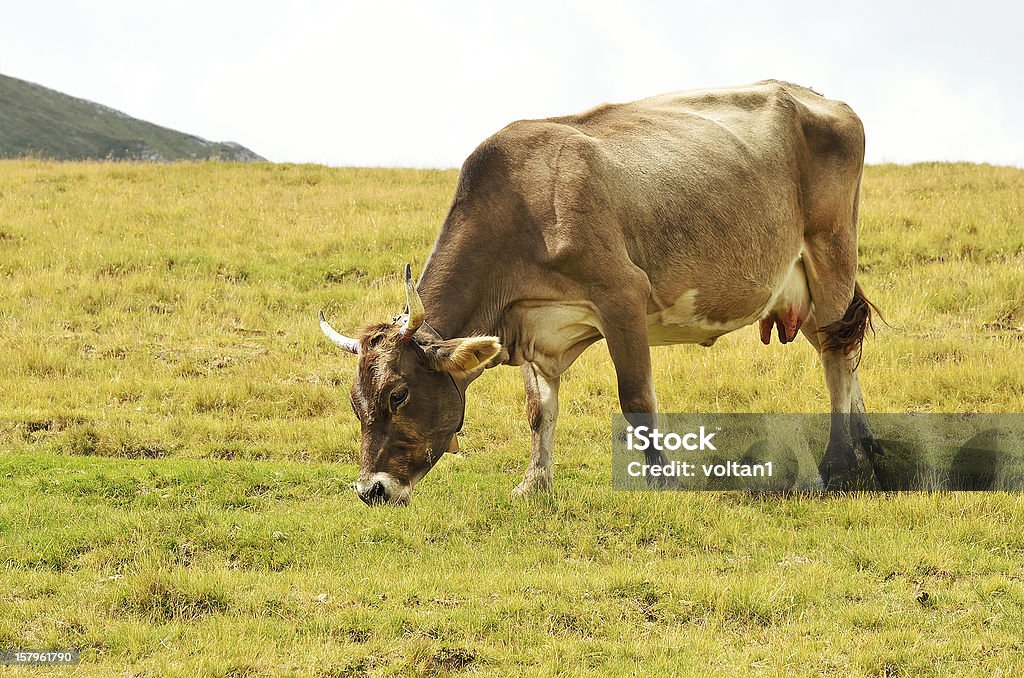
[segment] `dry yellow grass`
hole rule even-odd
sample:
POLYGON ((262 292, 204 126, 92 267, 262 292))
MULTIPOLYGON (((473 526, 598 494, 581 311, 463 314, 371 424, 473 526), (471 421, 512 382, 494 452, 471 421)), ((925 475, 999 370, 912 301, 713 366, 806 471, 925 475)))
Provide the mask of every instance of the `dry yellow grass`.
MULTIPOLYGON (((585 353, 563 384, 553 497, 512 504, 506 494, 520 479, 529 444, 518 370, 493 369, 471 388, 461 457, 447 458, 424 480, 408 510, 366 510, 350 492, 359 430, 346 401, 353 363, 324 342, 314 319, 322 306, 340 330, 387 318, 403 305, 398 273, 406 260, 420 271, 449 203, 455 172, 286 166, 57 164, 0 162, 0 564, 0 646, 83 647, 87 674, 315 674, 631 672, 635 671, 872 675, 1020 673, 1024 628, 1024 504, 1012 495, 914 495, 774 500, 725 495, 647 496, 610 491, 609 426, 616 402, 613 371, 601 344, 585 353)), ((861 370, 869 411, 1021 411, 1024 398, 1024 171, 979 165, 869 166, 862 194, 860 252, 863 287, 890 320, 867 342, 861 370)), ((817 359, 806 342, 764 348, 752 328, 723 338, 716 346, 654 349, 659 402, 666 411, 822 411, 828 400, 817 359)))

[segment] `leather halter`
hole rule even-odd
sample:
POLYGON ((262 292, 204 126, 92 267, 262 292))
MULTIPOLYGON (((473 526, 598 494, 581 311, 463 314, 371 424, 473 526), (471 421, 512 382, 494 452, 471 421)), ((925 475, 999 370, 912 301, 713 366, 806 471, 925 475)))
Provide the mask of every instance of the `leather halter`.
POLYGON ((455 433, 459 433, 463 427, 465 415, 465 395, 462 389, 460 389, 454 377, 451 373, 447 373, 460 396, 461 404, 462 406, 460 420, 455 433))
MULTIPOLYGON (((461 432, 464 424, 466 403, 465 402, 465 394, 464 390, 460 388, 458 383, 455 378, 450 372, 446 372, 447 376, 451 379, 452 383, 460 397, 461 409, 460 421, 456 429, 456 433, 461 432)), ((429 331, 439 338, 442 336, 435 330, 424 320, 422 326, 426 327, 429 331)))

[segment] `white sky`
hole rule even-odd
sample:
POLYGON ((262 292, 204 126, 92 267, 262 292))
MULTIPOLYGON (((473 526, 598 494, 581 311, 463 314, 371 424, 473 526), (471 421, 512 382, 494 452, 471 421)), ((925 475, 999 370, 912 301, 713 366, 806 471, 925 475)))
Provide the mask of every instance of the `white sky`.
POLYGON ((0 72, 123 110, 130 115, 216 141, 235 140, 271 160, 346 165, 456 167, 481 140, 512 120, 577 112, 605 101, 624 101, 671 90, 745 83, 771 77, 798 82, 851 104, 866 123, 869 161, 966 160, 1024 166, 1024 2, 828 2, 631 2, 552 0, 497 3, 296 0, 290 2, 185 0, 169 3, 111 0, 10 2, 0 11, 0 72))

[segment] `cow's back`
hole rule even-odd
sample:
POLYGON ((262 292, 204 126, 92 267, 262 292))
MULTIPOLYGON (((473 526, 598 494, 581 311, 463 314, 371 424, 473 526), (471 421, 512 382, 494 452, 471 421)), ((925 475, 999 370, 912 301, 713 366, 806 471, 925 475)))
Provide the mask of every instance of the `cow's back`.
POLYGON ((546 145, 532 147, 529 156, 545 155, 555 187, 553 200, 575 223, 550 223, 545 227, 564 249, 562 256, 574 260, 588 255, 583 251, 596 236, 607 243, 611 231, 621 233, 630 260, 646 272, 654 288, 653 305, 670 305, 689 291, 701 289, 698 313, 711 321, 724 320, 740 306, 765 303, 800 252, 808 230, 833 221, 842 210, 853 210, 863 159, 863 129, 857 116, 843 103, 829 100, 804 87, 768 80, 747 87, 671 93, 625 104, 603 105, 579 115, 516 123, 505 132, 529 138, 532 130, 546 139, 546 145))

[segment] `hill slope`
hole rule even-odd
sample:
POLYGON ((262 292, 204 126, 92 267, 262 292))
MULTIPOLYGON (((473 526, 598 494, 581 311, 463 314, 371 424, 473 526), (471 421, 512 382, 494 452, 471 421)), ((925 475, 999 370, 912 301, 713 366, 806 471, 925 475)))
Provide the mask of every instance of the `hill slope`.
POLYGON ((62 160, 108 159, 161 161, 211 159, 246 162, 264 160, 260 156, 240 145, 232 142, 213 142, 136 119, 113 109, 87 100, 75 98, 30 82, 0 75, 0 157, 7 158, 34 156, 62 160))

